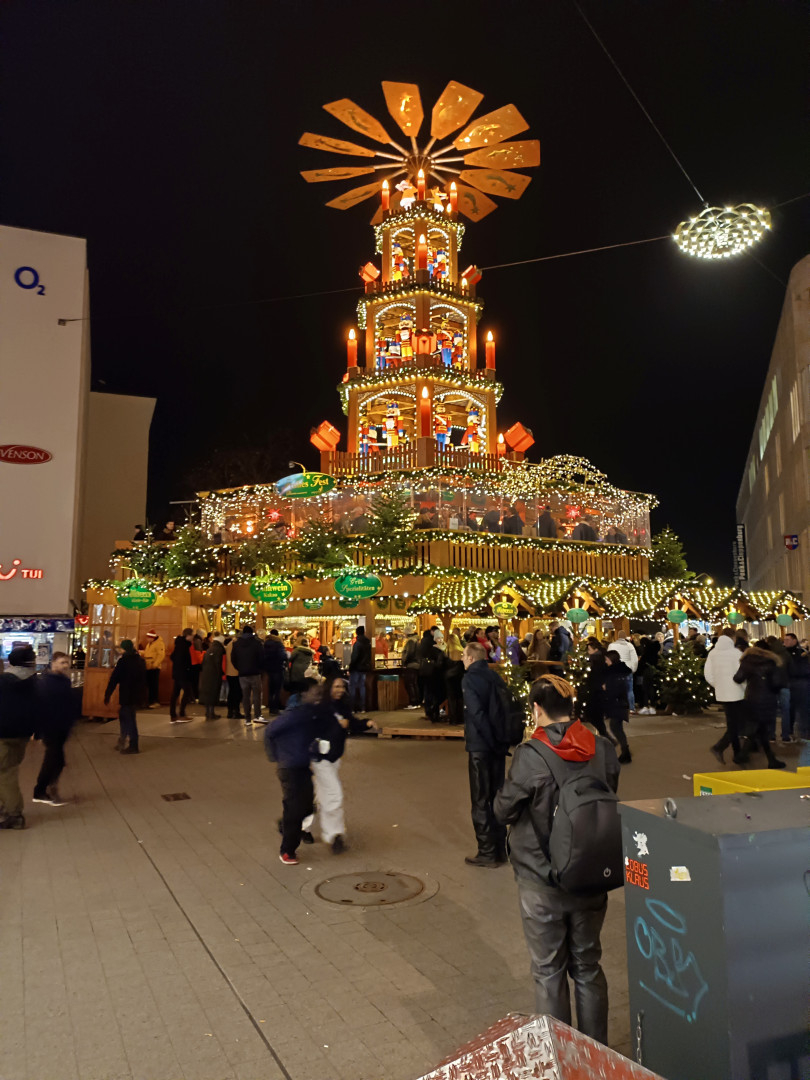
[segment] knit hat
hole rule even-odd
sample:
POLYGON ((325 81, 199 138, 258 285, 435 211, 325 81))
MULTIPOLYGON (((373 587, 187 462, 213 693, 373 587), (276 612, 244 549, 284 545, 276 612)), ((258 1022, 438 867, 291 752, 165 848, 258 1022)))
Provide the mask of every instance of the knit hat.
POLYGON ((29 645, 18 646, 12 649, 9 654, 8 659, 9 664, 14 667, 29 667, 35 665, 36 659, 33 648, 29 645))
POLYGON ((133 643, 130 639, 123 639, 120 643, 120 649, 125 653, 134 653, 135 651, 133 643))
POLYGON ((149 638, 157 638, 158 636, 157 632, 155 630, 151 630, 145 635, 149 638))

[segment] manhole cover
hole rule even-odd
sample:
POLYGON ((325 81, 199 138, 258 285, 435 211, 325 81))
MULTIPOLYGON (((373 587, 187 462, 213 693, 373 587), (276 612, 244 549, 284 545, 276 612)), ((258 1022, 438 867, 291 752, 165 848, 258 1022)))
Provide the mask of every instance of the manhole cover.
POLYGON ((315 891, 319 897, 333 903, 360 906, 387 906, 413 899, 421 894, 425 887, 422 881, 410 875, 394 872, 363 872, 341 875, 328 879, 316 886, 315 891))

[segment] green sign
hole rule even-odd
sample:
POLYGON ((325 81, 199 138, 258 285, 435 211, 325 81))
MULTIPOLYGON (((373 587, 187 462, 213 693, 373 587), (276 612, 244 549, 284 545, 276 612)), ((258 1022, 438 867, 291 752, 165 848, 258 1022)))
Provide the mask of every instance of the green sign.
POLYGON ((666 617, 667 621, 676 624, 680 624, 687 620, 688 616, 685 611, 678 609, 673 609, 675 610, 668 611, 666 617))
POLYGON ((332 491, 336 485, 336 479, 330 475, 317 472, 305 472, 284 477, 276 483, 276 488, 279 495, 290 498, 310 498, 326 494, 332 491))
POLYGON ((745 617, 742 613, 735 611, 729 612, 727 617, 728 621, 731 625, 737 625, 745 621, 745 617))
POLYGON ((579 607, 568 608, 566 616, 569 621, 576 624, 588 621, 590 616, 586 609, 579 607))
POLYGON ((713 789, 709 787, 701 786, 699 791, 700 796, 711 795, 713 794, 713 789))
POLYGON ((271 610, 276 611, 283 611, 287 609, 288 605, 285 601, 276 601, 269 604, 271 610))
POLYGON ((152 606, 156 599, 156 594, 151 588, 149 582, 136 580, 124 583, 123 587, 117 594, 117 603, 124 608, 135 610, 141 610, 152 606))
POLYGON ((323 599, 319 598, 312 599, 303 599, 303 605, 306 610, 320 610, 323 606, 323 599))
POLYGON ((390 597, 377 597, 375 601, 376 606, 380 610, 388 610, 390 602, 390 597))
POLYGON ((782 613, 777 616, 776 619, 777 625, 785 627, 792 625, 794 620, 792 616, 786 613, 782 613))
POLYGON ((493 614, 501 618, 512 618, 516 617, 518 613, 518 606, 512 602, 506 601, 491 604, 493 614))
POLYGON ((380 578, 372 574, 349 573, 336 577, 334 586, 337 594, 349 599, 359 599, 371 597, 380 592, 382 585, 380 578))
POLYGON ((341 597, 338 602, 340 608, 347 609, 353 609, 358 607, 358 600, 352 600, 341 597))
POLYGON ((287 601, 293 592, 291 583, 283 579, 265 579, 257 578, 251 582, 249 590, 252 597, 259 601, 269 603, 287 601))

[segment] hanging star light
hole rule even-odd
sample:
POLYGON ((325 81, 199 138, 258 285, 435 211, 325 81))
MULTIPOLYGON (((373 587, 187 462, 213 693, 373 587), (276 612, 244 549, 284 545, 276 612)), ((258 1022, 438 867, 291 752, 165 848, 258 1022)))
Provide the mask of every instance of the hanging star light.
POLYGON ((765 231, 771 228, 771 219, 768 210, 747 203, 732 207, 707 207, 696 217, 679 224, 673 237, 682 251, 694 257, 708 259, 727 258, 745 251, 761 239, 765 231))
MULTIPOLYGON (((389 182, 404 174, 408 183, 404 192, 401 183, 395 188, 403 193, 401 199, 392 193, 390 209, 407 208, 417 196, 412 184, 423 170, 423 184, 433 177, 439 186, 430 190, 434 205, 441 207, 441 194, 449 192, 452 180, 457 184, 451 199, 457 199, 458 210, 473 220, 480 220, 498 207, 490 195, 519 199, 531 181, 525 174, 509 170, 532 168, 540 164, 539 140, 508 141, 530 126, 512 103, 472 119, 484 95, 453 80, 448 83, 431 111, 430 139, 420 147, 416 140, 425 117, 417 84, 382 81, 382 87, 388 112, 410 144, 410 149, 391 138, 384 125, 348 98, 324 104, 324 109, 350 129, 386 148, 378 149, 306 131, 298 144, 314 149, 366 159, 362 164, 345 167, 327 167, 302 171, 305 180, 310 183, 359 177, 381 171, 389 182)), ((325 204, 338 209, 347 209, 379 193, 380 185, 378 181, 352 188, 325 204)))

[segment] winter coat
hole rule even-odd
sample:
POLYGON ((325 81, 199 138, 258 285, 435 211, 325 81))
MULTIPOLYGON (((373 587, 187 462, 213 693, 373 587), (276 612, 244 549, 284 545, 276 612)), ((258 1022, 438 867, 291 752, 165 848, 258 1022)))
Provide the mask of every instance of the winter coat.
POLYGON ((537 538, 557 538, 558 534, 557 524, 549 511, 545 511, 538 516, 535 528, 537 538))
POLYGON ((301 703, 289 707, 269 724, 265 732, 265 739, 272 756, 280 768, 307 768, 310 763, 310 748, 317 731, 320 720, 320 705, 301 703))
POLYGON ((641 653, 638 659, 638 665, 637 670, 641 671, 645 668, 656 668, 661 650, 661 643, 654 639, 649 639, 643 644, 641 653))
POLYGON ((277 675, 282 675, 287 664, 287 653, 279 637, 269 633, 263 644, 264 654, 264 669, 268 674, 277 675))
POLYGON ((721 635, 707 657, 704 667, 704 678, 713 687, 716 701, 722 703, 741 701, 745 696, 745 687, 733 679, 741 664, 743 654, 736 648, 733 640, 726 636, 721 635))
POLYGON ((0 677, 0 739, 21 738, 29 739, 35 732, 40 706, 37 694, 36 677, 32 670, 27 668, 20 669, 11 666, 0 677), (21 671, 21 676, 15 673, 21 671))
POLYGON ((419 664, 417 653, 418 653, 418 642, 415 637, 409 637, 406 641, 401 656, 401 663, 402 667, 413 668, 418 668, 419 664))
POLYGON ((524 523, 518 512, 504 517, 502 530, 504 534, 522 536, 524 523))
POLYGON ((111 674, 104 696, 104 703, 108 704, 114 690, 118 686, 119 696, 119 707, 135 708, 136 709, 145 707, 147 699, 146 668, 145 661, 135 652, 126 652, 118 660, 111 674))
POLYGON ((635 673, 638 667, 639 659, 635 647, 629 639, 623 638, 616 641, 608 645, 608 650, 614 650, 618 652, 623 662, 628 669, 628 674, 635 673))
POLYGON ((336 703, 329 701, 320 704, 316 725, 316 734, 311 747, 312 761, 319 761, 325 760, 331 762, 337 761, 343 756, 348 730, 340 722, 340 717, 344 714, 334 707, 336 703), (329 743, 329 750, 322 750, 318 744, 321 739, 329 743))
POLYGON ((750 705, 760 723, 769 722, 776 714, 779 690, 785 686, 787 681, 787 673, 778 663, 773 653, 754 647, 746 650, 741 656, 739 667, 733 678, 736 683, 745 683, 745 699, 750 705))
POLYGON ((309 666, 313 663, 314 653, 309 647, 298 645, 292 651, 290 659, 289 676, 290 683, 294 684, 302 682, 309 666))
POLYGON ((200 671, 199 690, 199 703, 205 706, 214 707, 219 703, 220 693, 223 677, 223 663, 225 655, 224 643, 213 640, 204 655, 200 671))
POLYGON ((585 678, 585 704, 583 710, 583 715, 586 720, 603 720, 605 713, 605 692, 603 688, 607 666, 604 653, 600 651, 589 657, 588 668, 585 678))
POLYGON ((548 659, 551 661, 562 661, 573 646, 573 638, 569 631, 564 626, 559 626, 552 635, 548 659))
POLYGON ((596 533, 590 524, 581 521, 573 530, 571 536, 571 540, 578 540, 582 541, 595 542, 597 539, 596 533))
POLYGON ((238 677, 238 672, 232 662, 232 650, 235 643, 235 639, 231 639, 225 647, 225 665, 225 673, 228 678, 238 677))
POLYGON ((149 642, 143 652, 143 657, 145 661, 147 670, 160 669, 166 656, 166 646, 162 639, 159 637, 149 642))
POLYGON ((443 673, 446 666, 446 656, 437 646, 433 635, 430 630, 426 630, 417 648, 417 657, 419 661, 419 673, 421 678, 433 683, 441 683, 443 679, 443 673))
POLYGON ((231 653, 231 662, 241 678, 259 675, 264 671, 264 650, 261 640, 252 633, 248 634, 243 633, 235 639, 231 653))
POLYGON ((372 655, 372 649, 370 640, 365 634, 361 635, 359 633, 352 648, 349 666, 349 672, 359 671, 367 672, 373 670, 372 655))
POLYGON ((604 708, 606 717, 616 719, 627 720, 629 705, 627 680, 631 673, 629 667, 623 662, 614 663, 610 665, 606 664, 604 672, 604 708))
POLYGON ((36 691, 38 710, 36 737, 41 739, 47 744, 54 742, 63 742, 68 736, 73 725, 78 719, 81 712, 81 698, 74 692, 69 676, 53 671, 46 671, 36 677, 36 691))
POLYGON ((464 704, 465 748, 468 752, 487 753, 505 755, 509 752, 509 746, 499 741, 493 723, 498 714, 499 708, 496 697, 498 688, 504 686, 503 680, 484 659, 472 663, 464 674, 462 681, 462 693, 464 704))
MULTIPOLYGON (((538 888, 553 887, 550 877, 549 841, 559 790, 545 760, 531 744, 536 740, 550 746, 572 772, 579 771, 583 763, 590 761, 596 753, 596 737, 577 720, 556 723, 536 730, 532 739, 515 748, 508 777, 494 799, 493 808, 496 819, 503 825, 511 826, 508 837, 508 854, 516 877, 521 883, 538 888)), ((603 740, 605 753, 605 780, 615 793, 617 789, 620 769, 614 749, 608 740, 603 740)))
POLYGON ((173 651, 171 655, 172 665, 172 673, 175 680, 180 681, 189 677, 192 665, 191 660, 191 643, 189 639, 181 635, 175 638, 173 651))
POLYGON ((810 657, 798 644, 786 650, 788 654, 788 676, 792 688, 795 684, 799 684, 799 689, 810 690, 810 657))

